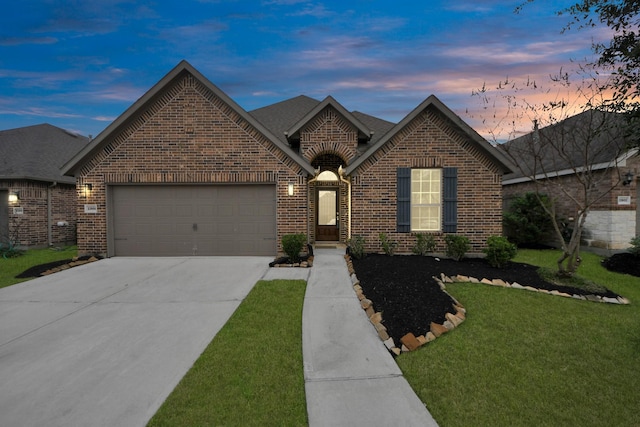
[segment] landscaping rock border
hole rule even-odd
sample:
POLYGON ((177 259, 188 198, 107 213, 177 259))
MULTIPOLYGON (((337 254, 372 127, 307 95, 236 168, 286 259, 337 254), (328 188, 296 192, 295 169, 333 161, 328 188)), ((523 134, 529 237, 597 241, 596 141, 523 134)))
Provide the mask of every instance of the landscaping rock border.
POLYGON ((350 256, 345 254, 345 259, 350 276, 353 288, 367 317, 374 327, 379 337, 390 352, 396 357, 404 352, 413 351, 430 342, 459 326, 466 318, 466 309, 452 296, 446 290, 446 283, 461 283, 484 284, 515 289, 519 289, 551 295, 590 301, 615 304, 630 304, 629 300, 621 296, 615 298, 603 297, 596 295, 586 295, 570 294, 554 290, 550 291, 520 284, 516 282, 510 283, 500 279, 479 279, 463 275, 447 276, 443 273, 438 277, 432 277, 440 287, 452 300, 455 313, 448 312, 445 316, 446 320, 442 325, 431 321, 428 334, 417 336, 409 332, 400 339, 400 348, 388 334, 386 327, 382 324, 383 318, 381 312, 376 312, 372 301, 366 298, 357 276, 350 256))

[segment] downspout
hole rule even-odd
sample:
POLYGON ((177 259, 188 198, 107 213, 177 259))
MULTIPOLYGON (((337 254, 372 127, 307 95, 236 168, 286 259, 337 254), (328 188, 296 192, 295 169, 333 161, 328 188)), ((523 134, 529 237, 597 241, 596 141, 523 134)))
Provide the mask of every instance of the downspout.
POLYGON ((54 181, 47 189, 47 225, 48 223, 47 232, 48 246, 50 247, 53 245, 52 240, 52 198, 51 189, 57 186, 57 182, 54 181))

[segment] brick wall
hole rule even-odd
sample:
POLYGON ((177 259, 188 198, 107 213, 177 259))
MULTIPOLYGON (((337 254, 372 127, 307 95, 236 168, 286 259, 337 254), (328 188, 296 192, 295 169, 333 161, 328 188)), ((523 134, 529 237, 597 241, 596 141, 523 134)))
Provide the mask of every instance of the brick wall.
POLYGON ((30 247, 41 247, 46 246, 50 243, 54 245, 61 244, 73 244, 76 240, 76 212, 75 189, 73 185, 59 184, 52 186, 53 183, 33 181, 21 180, 17 181, 4 181, 0 183, 0 187, 7 188, 9 192, 19 192, 19 202, 9 204, 9 233, 12 238, 17 240, 21 246, 30 247), (49 242, 49 209, 51 213, 51 242, 49 242), (22 214, 14 213, 14 207, 22 208, 22 214), (65 225, 57 226, 58 222, 64 222, 65 225))
POLYGON ((280 249, 282 235, 293 233, 308 233, 306 179, 299 166, 197 80, 188 74, 183 74, 166 87, 151 103, 140 110, 127 125, 110 135, 103 149, 81 168, 78 180, 78 244, 80 253, 107 254, 107 202, 106 191, 109 184, 137 183, 162 184, 198 183, 207 184, 248 183, 277 183, 277 240, 280 249), (84 213, 84 204, 97 204, 97 214, 84 213), (288 183, 294 183, 294 196, 288 196, 288 183), (84 185, 90 183, 93 187, 90 194, 85 194, 84 185))
MULTIPOLYGON (((610 249, 619 249, 627 247, 628 242, 639 230, 637 223, 638 189, 638 175, 640 171, 640 160, 637 156, 626 161, 625 165, 618 168, 595 173, 592 197, 601 194, 605 195, 591 206, 591 211, 587 217, 582 244, 610 249), (635 179, 628 185, 622 185, 619 178, 629 171, 633 173, 635 179), (619 197, 626 197, 630 198, 630 204, 619 204, 619 197)), ((539 191, 550 196, 555 200, 558 214, 566 219, 576 217, 578 206, 572 198, 576 199, 580 204, 584 204, 584 187, 574 175, 569 175, 558 178, 551 179, 548 183, 540 182, 539 191)), ((527 192, 536 192, 536 185, 530 181, 522 183, 506 185, 503 190, 506 208, 512 198, 527 192)))
MULTIPOLYGON (((352 235, 363 235, 367 242, 367 251, 380 251, 379 233, 383 232, 399 243, 398 253, 410 253, 416 241, 410 233, 396 233, 396 175, 398 167, 418 168, 458 167, 458 234, 468 237, 472 245, 471 253, 480 253, 490 235, 502 235, 501 174, 497 167, 468 140, 449 125, 447 120, 433 108, 429 108, 419 115, 373 156, 359 167, 352 183, 352 235)), ((444 234, 436 231, 437 252, 444 252, 444 234)))

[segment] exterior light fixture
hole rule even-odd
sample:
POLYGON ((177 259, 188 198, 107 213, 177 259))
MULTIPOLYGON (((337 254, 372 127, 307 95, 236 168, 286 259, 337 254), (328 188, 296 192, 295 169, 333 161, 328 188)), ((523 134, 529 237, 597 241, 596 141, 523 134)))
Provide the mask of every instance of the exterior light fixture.
POLYGON ((88 197, 90 194, 93 188, 92 184, 91 183, 87 183, 82 186, 83 192, 84 197, 88 197))
POLYGON ((11 203, 16 203, 18 202, 20 198, 19 195, 19 191, 17 191, 9 193, 8 198, 8 202, 11 203))
POLYGON ((634 176, 632 172, 630 171, 628 171, 623 177, 623 179, 622 184, 625 186, 630 184, 633 180, 634 176))
POLYGON ((289 196, 293 196, 294 192, 294 185, 293 183, 289 183, 288 186, 288 194, 289 196))

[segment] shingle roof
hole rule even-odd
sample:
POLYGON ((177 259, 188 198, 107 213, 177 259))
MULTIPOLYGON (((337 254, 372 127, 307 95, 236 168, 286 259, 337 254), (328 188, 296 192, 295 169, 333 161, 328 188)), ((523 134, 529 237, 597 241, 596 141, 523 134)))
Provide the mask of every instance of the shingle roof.
POLYGON ((302 95, 267 106, 253 110, 248 113, 260 122, 274 134, 282 143, 287 143, 285 132, 304 117, 307 113, 316 107, 321 102, 312 98, 302 95))
POLYGON ((10 179, 14 180, 21 179, 67 183, 74 184, 76 179, 62 175, 60 167, 90 142, 87 137, 75 134, 49 124, 40 124, 31 126, 0 131, 0 179, 10 179))
POLYGON ((504 176, 503 182, 509 183, 513 180, 520 181, 535 174, 561 174, 573 173, 587 165, 593 168, 612 167, 617 162, 622 161, 627 152, 626 122, 623 115, 593 110, 588 110, 559 122, 513 140, 498 147, 519 166, 514 172, 504 176))

